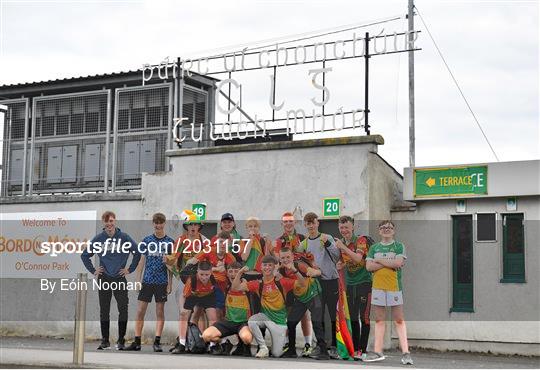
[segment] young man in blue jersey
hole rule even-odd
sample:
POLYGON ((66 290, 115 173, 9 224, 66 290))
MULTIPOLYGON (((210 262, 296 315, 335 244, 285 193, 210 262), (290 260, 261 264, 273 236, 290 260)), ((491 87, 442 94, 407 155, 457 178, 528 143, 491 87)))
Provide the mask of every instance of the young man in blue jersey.
MULTIPOLYGON (((103 231, 94 237, 90 242, 91 245, 101 244, 104 248, 102 253, 98 254, 99 260, 99 265, 96 269, 93 265, 91 258, 94 254, 94 251, 87 249, 81 254, 81 258, 87 270, 103 283, 108 286, 112 285, 127 286, 126 275, 133 272, 137 267, 140 260, 140 254, 138 250, 137 243, 127 234, 116 227, 116 216, 112 211, 107 211, 102 214, 103 231), (127 251, 121 250, 115 246, 128 244, 130 248, 127 251), (133 254, 132 261, 128 269, 126 266, 130 254, 133 254)), ((98 350, 110 349, 109 333, 110 323, 110 305, 113 294, 116 300, 119 312, 118 321, 118 339, 116 347, 119 351, 125 348, 125 338, 128 316, 128 304, 129 302, 127 289, 109 289, 100 289, 98 293, 100 310, 100 319, 102 339, 98 350)))
MULTIPOLYGON (((172 282, 171 274, 166 267, 163 257, 172 253, 174 242, 172 238, 166 235, 165 230, 166 218, 164 214, 160 213, 155 213, 152 218, 154 233, 144 238, 141 244, 141 251, 144 269, 144 273, 142 276, 142 287, 138 296, 138 306, 136 315, 135 330, 135 340, 125 349, 129 351, 141 351, 141 337, 144 324, 144 319, 148 305, 154 296, 156 304, 156 327, 153 348, 154 352, 162 352, 160 340, 164 325, 164 306, 168 296, 171 292, 172 282)), ((139 273, 138 281, 141 277, 139 273)))

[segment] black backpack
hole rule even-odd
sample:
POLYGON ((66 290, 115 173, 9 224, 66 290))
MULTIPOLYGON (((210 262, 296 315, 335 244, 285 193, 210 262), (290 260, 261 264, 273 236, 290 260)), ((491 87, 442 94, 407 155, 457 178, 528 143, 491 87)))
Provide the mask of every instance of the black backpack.
POLYGON ((201 354, 206 353, 207 349, 207 343, 203 340, 201 332, 196 323, 188 322, 188 325, 186 335, 186 345, 185 347, 187 352, 195 354, 201 354))

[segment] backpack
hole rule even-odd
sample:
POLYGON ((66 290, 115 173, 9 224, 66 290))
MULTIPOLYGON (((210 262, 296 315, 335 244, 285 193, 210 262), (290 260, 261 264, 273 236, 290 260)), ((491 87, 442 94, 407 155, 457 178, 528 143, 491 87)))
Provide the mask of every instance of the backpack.
POLYGON ((206 353, 207 349, 207 344, 202 338, 202 334, 197 325, 197 324, 188 321, 188 325, 186 335, 186 351, 190 353, 197 354, 201 354, 206 353))
POLYGON ((185 265, 183 269, 181 270, 179 274, 180 278, 184 284, 188 281, 187 280, 195 276, 197 272, 198 267, 198 263, 196 264, 189 264, 185 265))

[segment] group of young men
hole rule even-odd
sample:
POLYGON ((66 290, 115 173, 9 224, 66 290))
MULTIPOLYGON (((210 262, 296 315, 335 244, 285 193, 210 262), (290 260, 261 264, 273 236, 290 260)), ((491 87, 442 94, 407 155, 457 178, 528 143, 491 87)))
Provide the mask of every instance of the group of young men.
MULTIPOLYGON (((141 253, 134 246, 129 253, 110 253, 99 257, 99 265, 96 269, 91 261, 92 253, 86 250, 81 257, 86 267, 96 278, 111 281, 124 281, 127 274, 137 271, 142 280, 135 323, 135 340, 127 347, 125 343, 128 297, 126 290, 99 290, 99 297, 102 340, 98 349, 109 349, 109 316, 111 297, 115 296, 119 312, 119 333, 116 348, 122 350, 140 351, 144 318, 149 303, 155 298, 157 322, 153 350, 163 352, 160 340, 164 324, 164 305, 172 291, 174 275, 179 278, 175 299, 179 307, 178 336, 172 354, 187 352, 186 336, 190 325, 199 325, 210 354, 251 356, 252 345, 257 348, 255 358, 273 357, 296 358, 296 327, 300 322, 305 343, 300 356, 322 360, 336 358, 336 309, 338 302, 340 272, 344 275, 355 358, 368 362, 384 360, 383 349, 386 308, 390 306, 399 338, 403 364, 413 364, 409 353, 403 311, 401 269, 406 258, 403 244, 394 240, 394 224, 390 221, 382 221, 379 226, 380 242, 372 244, 372 238, 354 235, 354 219, 343 215, 339 220, 339 239, 320 232, 317 214, 310 212, 302 218, 308 235, 297 233, 295 216, 288 211, 281 216, 283 234, 273 241, 260 232, 261 222, 253 216, 245 221, 247 235, 244 239, 236 229, 235 219, 231 213, 222 214, 219 233, 208 240, 202 233, 203 223, 192 211, 185 211, 184 232, 176 241, 165 234, 166 217, 160 213, 153 214, 154 232, 142 242, 171 246, 163 251, 141 253), (366 352, 370 330, 370 309, 373 305, 375 319, 375 336, 373 352, 366 352), (327 311, 331 322, 331 343, 326 342, 324 319, 327 311), (134 255, 129 268, 125 267, 130 254, 134 255), (270 349, 265 338, 268 333, 271 340, 270 349), (316 346, 312 345, 312 330, 316 340, 316 346), (143 268, 136 269, 140 262, 143 268)), ((136 245, 132 238, 117 228, 115 213, 108 211, 102 215, 104 230, 91 241, 104 241, 111 238, 136 245)))

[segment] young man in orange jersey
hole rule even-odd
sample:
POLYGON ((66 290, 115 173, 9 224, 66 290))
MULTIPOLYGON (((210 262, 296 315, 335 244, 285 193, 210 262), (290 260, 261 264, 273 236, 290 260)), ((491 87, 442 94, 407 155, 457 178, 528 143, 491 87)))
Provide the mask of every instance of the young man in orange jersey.
POLYGON ((229 282, 227 278, 227 274, 226 267, 236 261, 233 255, 228 251, 231 244, 231 235, 226 231, 221 231, 218 235, 218 239, 208 254, 204 251, 193 257, 187 261, 187 264, 196 264, 207 260, 212 266, 212 273, 217 285, 216 293, 216 303, 217 315, 220 320, 223 316, 223 311, 225 304, 225 293, 228 289, 229 282))
MULTIPOLYGON (((272 340, 271 352, 274 357, 280 357, 283 352, 283 348, 287 327, 287 312, 285 302, 286 294, 296 286, 300 287, 306 284, 306 280, 296 269, 292 263, 286 267, 290 269, 292 273, 297 275, 297 280, 293 280, 288 278, 281 278, 278 282, 275 278, 274 272, 276 267, 277 261, 274 256, 268 255, 263 257, 262 262, 262 280, 248 281, 244 280, 240 283, 234 282, 232 288, 236 290, 253 292, 257 293, 260 299, 261 312, 255 314, 249 318, 248 323, 249 328, 253 336, 259 347, 259 349, 255 357, 262 358, 268 357, 270 352, 266 344, 261 329, 266 328, 270 333, 272 340)), ((240 272, 248 271, 247 265, 240 272)))
MULTIPOLYGON (((245 291, 234 290, 231 286, 227 293, 225 301, 225 315, 224 319, 218 321, 203 332, 203 339, 207 342, 218 343, 228 336, 234 335, 238 335, 239 341, 236 349, 231 354, 234 356, 242 356, 251 357, 250 345, 253 338, 250 330, 247 324, 248 319, 251 315, 249 300, 245 291)), ((242 273, 239 270, 244 266, 239 262, 236 261, 227 266, 227 276, 231 285, 236 281, 240 285, 242 273)), ((216 350, 214 354, 223 354, 227 355, 231 352, 221 345, 221 351, 216 350)), ((217 345, 213 348, 219 348, 217 345)))
MULTIPOLYGON (((279 275, 289 279, 297 280, 297 274, 290 267, 294 267, 307 280, 305 284, 295 286, 292 292, 292 298, 288 305, 287 330, 288 328, 288 349, 283 353, 282 357, 287 358, 296 358, 296 327, 308 310, 312 312, 312 317, 316 319, 321 317, 322 304, 320 297, 321 288, 319 282, 316 278, 321 273, 319 269, 310 266, 307 259, 301 259, 294 261, 293 253, 291 249, 287 247, 282 247, 280 251, 280 267, 278 270, 279 275)), ((326 348, 322 321, 315 321, 313 326, 319 347, 326 348)), ((321 354, 320 359, 324 359, 321 354)))
MULTIPOLYGON (((282 215, 281 224, 283 228, 283 233, 280 237, 276 239, 273 251, 274 256, 280 259, 280 250, 284 247, 289 247, 296 258, 304 254, 301 248, 301 244, 305 237, 303 234, 297 233, 295 226, 297 222, 292 212, 286 212, 282 215)), ((302 352, 302 357, 307 357, 311 354, 312 348, 312 327, 310 313, 308 310, 302 318, 300 322, 301 323, 301 327, 305 342, 304 348, 302 352)), ((288 339, 286 339, 286 343, 283 349, 285 353, 289 348, 288 339)))
POLYGON ((205 311, 210 325, 213 325, 216 320, 216 299, 215 290, 217 285, 212 275, 212 266, 208 261, 203 261, 198 264, 197 274, 187 278, 184 289, 184 296, 185 298, 184 305, 180 313, 180 329, 178 342, 172 352, 174 354, 180 354, 185 352, 187 324, 190 319, 192 313, 195 306, 199 307, 205 311))
POLYGON ((270 254, 272 245, 270 240, 268 237, 260 235, 260 229, 261 223, 259 219, 255 217, 249 217, 246 221, 245 225, 249 235, 249 241, 245 246, 241 252, 241 257, 247 267, 251 270, 261 272, 261 262, 263 257, 270 254))

